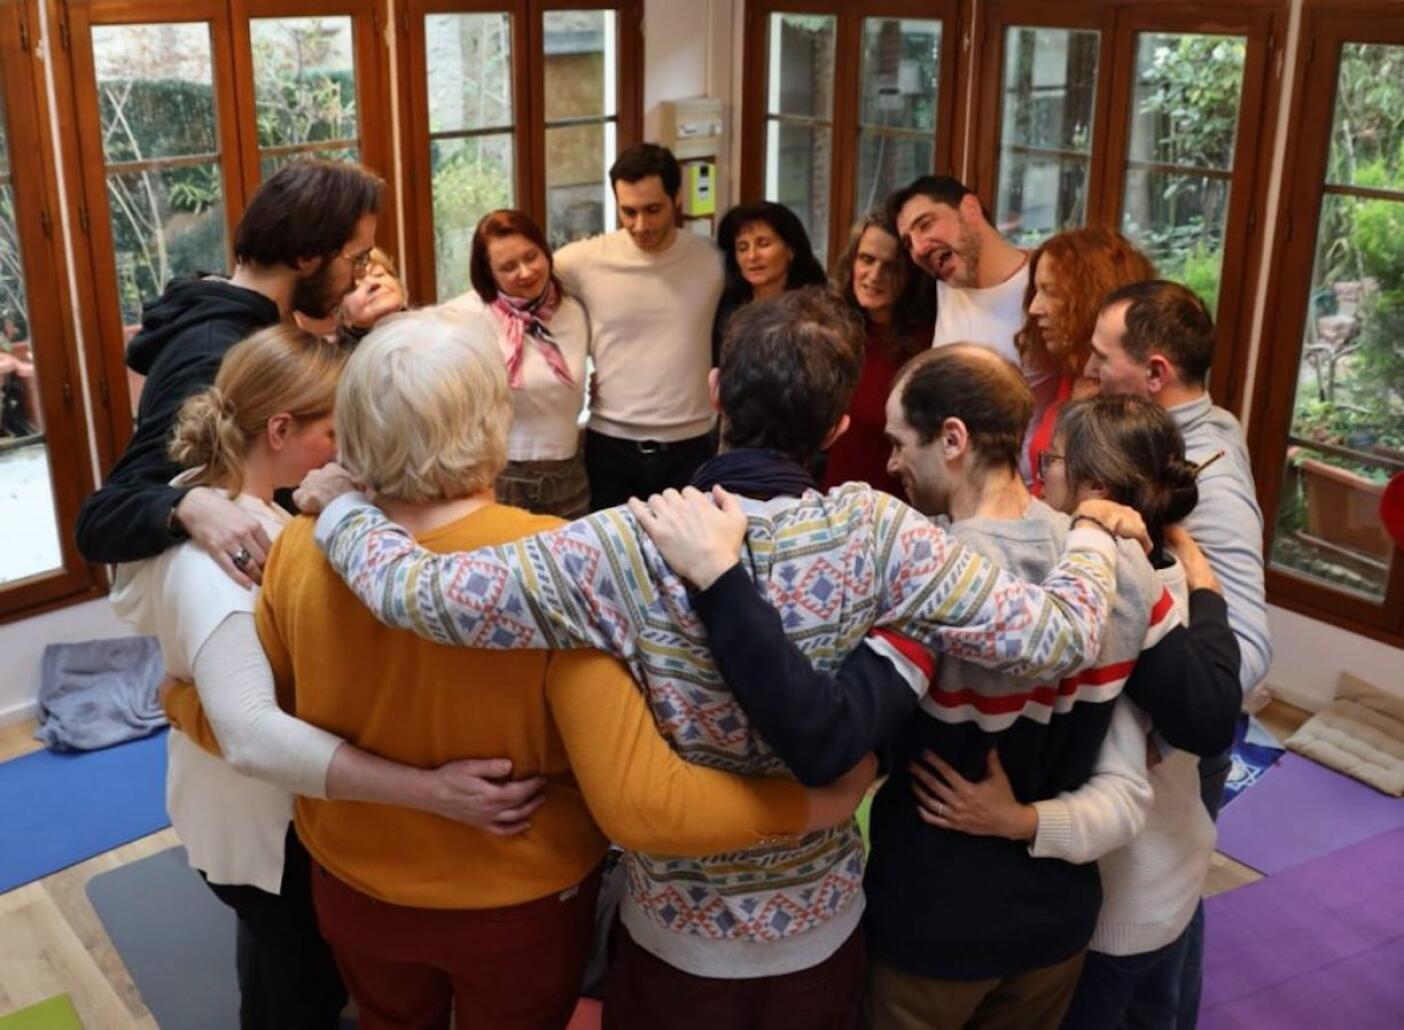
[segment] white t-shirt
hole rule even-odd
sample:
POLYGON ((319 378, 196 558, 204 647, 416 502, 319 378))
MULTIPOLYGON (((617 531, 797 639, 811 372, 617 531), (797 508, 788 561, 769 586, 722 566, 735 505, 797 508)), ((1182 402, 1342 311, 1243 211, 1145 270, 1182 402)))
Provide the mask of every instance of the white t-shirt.
MULTIPOLYGON (((561 382, 548 364, 538 344, 529 339, 525 340, 521 365, 522 385, 512 390, 514 407, 512 424, 508 440, 508 458, 515 461, 558 460, 574 457, 579 447, 579 417, 584 405, 590 337, 590 325, 584 308, 578 300, 568 295, 563 297, 548 326, 560 349, 573 380, 572 385, 561 382)), ((471 290, 443 304, 444 309, 487 318, 502 343, 505 333, 500 318, 486 306, 476 292, 471 290)))
MULTIPOLYGON (((293 811, 293 795, 287 788, 244 775, 173 727, 168 737, 167 810, 193 867, 202 871, 213 884, 248 884, 276 894, 281 890, 285 836, 293 811)), ((137 630, 157 637, 168 674, 190 681, 198 651, 231 613, 253 613, 258 594, 236 585, 214 561, 193 542, 185 542, 152 559, 120 566, 110 599, 117 615, 137 630)), ((290 519, 285 511, 243 494, 235 501, 257 518, 272 539, 290 519)))
POLYGON ((1018 366, 1022 364, 1013 339, 1024 323, 1024 299, 1029 279, 1028 264, 1026 260, 1017 272, 1001 284, 985 289, 953 287, 937 280, 937 315, 932 345, 936 347, 961 342, 987 346, 1018 366))
POLYGON ((567 292, 579 299, 588 313, 591 335, 590 350, 595 369, 589 429, 620 439, 674 441, 705 435, 714 423, 707 378, 711 363, 711 330, 723 287, 723 257, 712 240, 681 230, 667 250, 659 254, 641 251, 626 232, 622 230, 569 244, 555 254, 555 269, 567 292))

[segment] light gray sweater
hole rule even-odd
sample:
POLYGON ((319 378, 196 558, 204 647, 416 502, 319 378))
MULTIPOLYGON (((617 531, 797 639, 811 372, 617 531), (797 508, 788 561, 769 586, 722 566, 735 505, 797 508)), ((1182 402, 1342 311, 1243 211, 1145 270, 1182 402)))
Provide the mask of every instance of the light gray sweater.
POLYGON ((1207 392, 1196 400, 1167 409, 1184 436, 1188 460, 1202 463, 1221 450, 1226 453, 1199 476, 1199 501, 1183 525, 1202 549, 1222 585, 1230 624, 1241 650, 1240 682, 1245 694, 1264 678, 1271 663, 1272 652, 1265 596, 1262 544, 1263 518, 1256 497, 1252 468, 1240 425, 1231 413, 1213 404, 1207 392))

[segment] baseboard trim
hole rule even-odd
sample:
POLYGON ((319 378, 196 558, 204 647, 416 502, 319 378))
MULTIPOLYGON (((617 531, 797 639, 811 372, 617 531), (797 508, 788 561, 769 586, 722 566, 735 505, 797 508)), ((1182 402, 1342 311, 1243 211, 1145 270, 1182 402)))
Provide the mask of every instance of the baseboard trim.
POLYGON ((37 718, 38 712, 38 706, 37 701, 22 702, 0 709, 0 727, 6 726, 37 718))

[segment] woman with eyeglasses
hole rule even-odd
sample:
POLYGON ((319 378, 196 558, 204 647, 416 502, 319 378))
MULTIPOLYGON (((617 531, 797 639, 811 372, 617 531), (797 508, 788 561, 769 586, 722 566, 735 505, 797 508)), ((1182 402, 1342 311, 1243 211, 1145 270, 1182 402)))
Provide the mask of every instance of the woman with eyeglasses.
MULTIPOLYGON (((1169 732, 1186 748, 1196 743, 1183 728, 1191 701, 1181 697, 1160 699, 1157 710, 1143 710, 1124 695, 1116 701, 1115 723, 1136 720, 1140 733, 1108 732, 1107 740, 1144 740, 1144 749, 1133 754, 1103 746, 1096 774, 1081 788, 1047 801, 1021 804, 1000 774, 972 784, 945 764, 913 770, 923 819, 969 833, 1029 841, 1033 856, 1076 862, 1098 861, 1103 893, 1102 907, 1064 1028, 1173 1027, 1177 1016, 1191 920, 1202 918, 1200 900, 1217 833, 1200 797, 1197 753, 1172 747, 1162 734, 1169 732), (1154 797, 1141 833, 1117 817, 1109 788, 1126 772, 1144 773, 1147 766, 1154 797)), ((1070 403, 1058 416, 1052 443, 1037 459, 1047 504, 1067 513, 1087 498, 1107 498, 1140 512, 1152 540, 1151 560, 1201 650, 1214 649, 1215 661, 1208 663, 1218 692, 1236 692, 1239 658, 1216 576, 1192 538, 1176 526, 1196 505, 1198 467, 1187 462, 1180 433, 1166 411, 1150 400, 1126 395, 1093 397, 1070 403)), ((1205 739, 1196 750, 1211 751, 1218 742, 1205 739)), ((1232 736, 1231 724, 1216 728, 1219 737, 1232 736)))
POLYGON ((565 293, 555 273, 552 252, 543 232, 529 216, 519 210, 499 209, 483 217, 476 228, 471 246, 470 277, 473 289, 443 306, 452 312, 487 313, 496 331, 514 403, 507 464, 496 480, 497 501, 536 513, 574 519, 590 512, 590 497, 579 422, 585 403, 590 330, 588 317, 580 301, 565 293))
POLYGON ((1095 391, 1083 376, 1102 299, 1115 288, 1156 277, 1153 263, 1117 231, 1098 228, 1084 228, 1059 233, 1046 240, 1030 255, 1029 284, 1025 298, 1026 320, 1014 339, 1030 386, 1035 395, 1035 412, 1026 440, 1020 470, 1036 496, 1040 495, 1041 481, 1033 476, 1040 453, 1048 448, 1058 411, 1068 402, 1095 391))

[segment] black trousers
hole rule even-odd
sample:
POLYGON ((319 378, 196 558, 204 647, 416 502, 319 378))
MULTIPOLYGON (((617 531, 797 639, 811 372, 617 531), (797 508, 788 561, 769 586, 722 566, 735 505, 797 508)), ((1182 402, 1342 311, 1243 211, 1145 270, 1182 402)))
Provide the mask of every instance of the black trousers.
POLYGON ((275 895, 249 885, 208 884, 212 892, 237 913, 236 965, 241 998, 240 1030, 335 1030, 348 997, 331 952, 319 930, 311 896, 309 856, 290 823, 287 834, 281 894, 275 895))
POLYGON ((668 488, 681 488, 689 482, 697 468, 714 453, 712 434, 671 442, 625 440, 587 430, 585 442, 586 468, 590 486, 591 510, 597 511, 623 504, 631 495, 643 498, 668 488))

